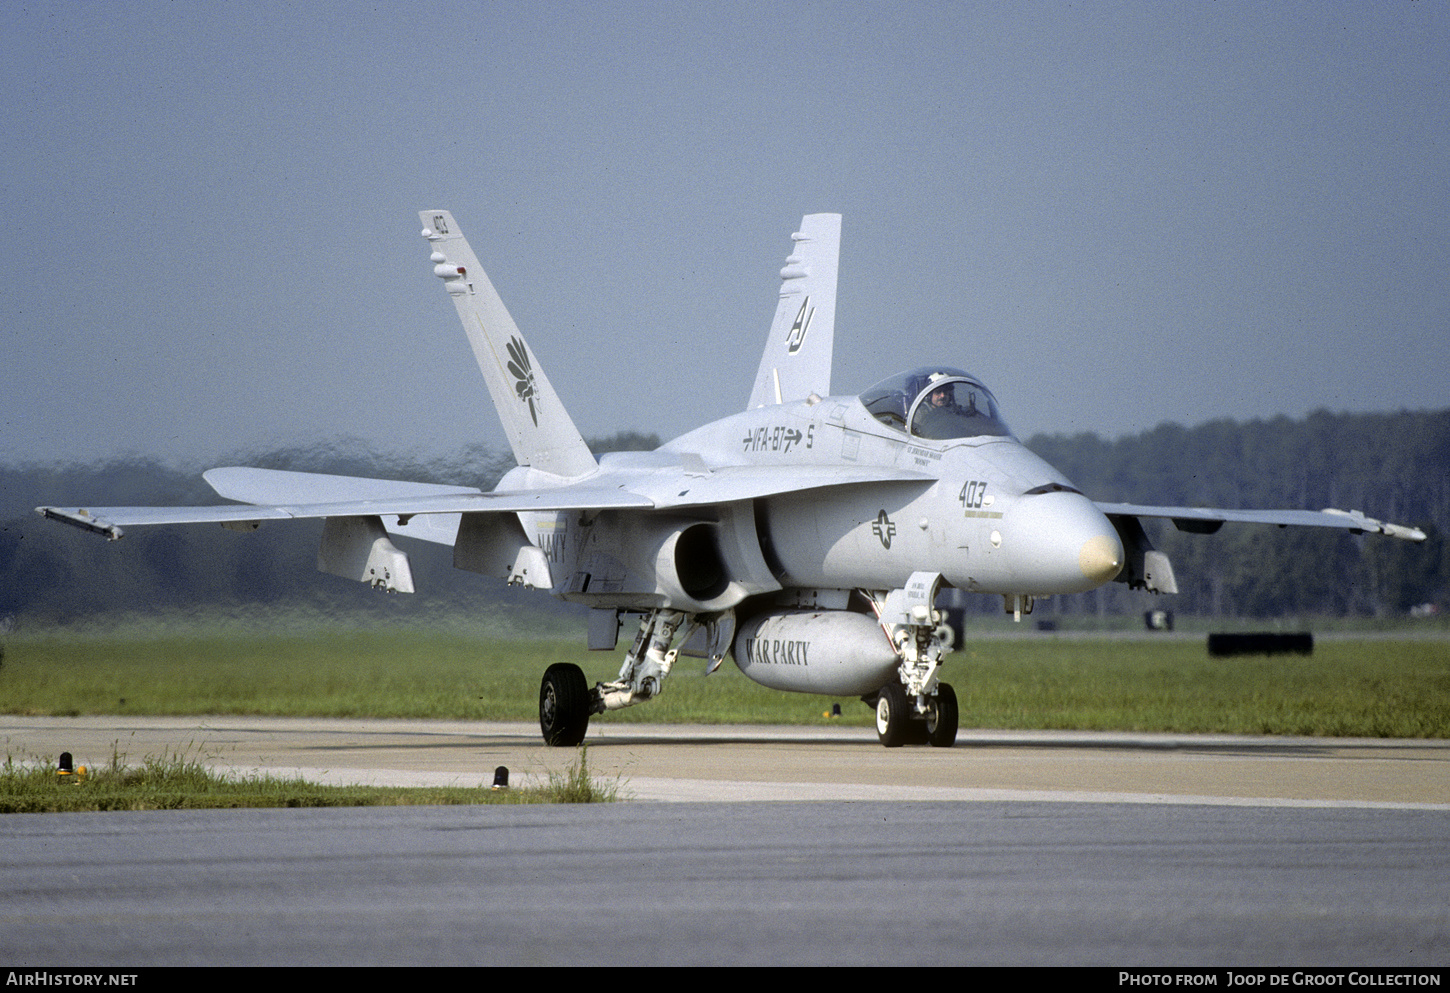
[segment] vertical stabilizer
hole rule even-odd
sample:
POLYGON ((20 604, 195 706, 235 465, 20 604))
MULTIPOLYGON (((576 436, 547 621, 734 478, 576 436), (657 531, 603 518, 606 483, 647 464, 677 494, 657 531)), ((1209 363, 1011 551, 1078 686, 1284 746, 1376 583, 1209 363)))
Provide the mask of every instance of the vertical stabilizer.
POLYGON ((561 476, 577 476, 596 470, 597 463, 517 327, 449 212, 441 210, 421 210, 422 236, 430 242, 435 275, 440 277, 455 305, 518 463, 561 476))
POLYGON ((804 217, 799 231, 792 235, 795 246, 780 274, 783 281, 778 305, 747 409, 804 399, 813 393, 822 397, 830 395, 831 371, 841 218, 840 214, 812 214, 804 217))

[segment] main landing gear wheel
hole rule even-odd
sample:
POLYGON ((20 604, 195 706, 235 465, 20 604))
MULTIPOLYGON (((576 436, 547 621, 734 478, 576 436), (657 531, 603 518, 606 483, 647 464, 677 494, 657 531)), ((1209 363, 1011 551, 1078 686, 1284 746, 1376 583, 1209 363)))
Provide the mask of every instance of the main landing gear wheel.
POLYGON ((570 663, 557 663, 547 668, 541 683, 539 706, 540 726, 545 743, 552 746, 574 746, 580 744, 586 736, 590 714, 590 689, 582 671, 578 666, 570 663))
POLYGON ((933 747, 953 747, 958 729, 958 706, 954 689, 948 684, 940 683, 934 701, 928 708, 926 725, 927 739, 933 747))
POLYGON ((881 744, 889 748, 901 746, 912 742, 915 737, 911 710, 901 683, 890 682, 880 690, 876 706, 876 726, 881 744))

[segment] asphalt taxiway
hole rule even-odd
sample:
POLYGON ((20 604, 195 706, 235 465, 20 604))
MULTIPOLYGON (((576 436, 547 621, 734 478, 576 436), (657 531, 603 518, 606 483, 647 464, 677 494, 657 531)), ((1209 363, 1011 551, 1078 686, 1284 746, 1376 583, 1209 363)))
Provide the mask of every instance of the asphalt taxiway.
MULTIPOLYGON (((817 727, 653 725, 598 720, 589 729, 587 761, 592 775, 619 784, 622 795, 640 800, 1047 800, 1116 802, 1313 805, 1425 805, 1450 811, 1450 741, 1088 732, 963 730, 955 748, 881 748, 872 729, 824 724, 817 727)), ((535 724, 396 720, 247 717, 0 717, 0 744, 17 759, 72 753, 76 762, 104 766, 117 751, 134 760, 181 751, 221 768, 299 775, 317 782, 383 785, 491 784, 496 766, 508 767, 515 786, 562 771, 575 761, 575 750, 545 748, 535 724)))
MULTIPOLYGON (((1037 965, 1442 968, 1450 957, 1450 742, 964 731, 955 749, 882 749, 869 729, 646 726, 600 722, 591 731, 587 762, 596 778, 615 779, 631 802, 611 804, 16 815, 0 818, 4 897, 0 904, 0 960, 12 966, 243 965, 1033 964, 1037 965)), ((508 765, 515 783, 567 768, 576 751, 543 748, 532 725, 251 718, 3 718, 0 739, 14 758, 71 751, 78 762, 105 764, 117 750, 134 759, 180 750, 226 768, 298 772, 329 782, 488 784, 497 765, 508 765)))

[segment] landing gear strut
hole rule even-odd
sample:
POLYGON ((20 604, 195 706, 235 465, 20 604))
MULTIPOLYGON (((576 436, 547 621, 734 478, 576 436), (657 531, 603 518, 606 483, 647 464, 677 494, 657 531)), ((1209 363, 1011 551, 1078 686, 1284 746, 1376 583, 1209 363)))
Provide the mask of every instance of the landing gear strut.
MULTIPOLYGON (((570 663, 556 663, 547 669, 540 688, 540 724, 545 742, 550 745, 574 746, 584 741, 590 715, 623 708, 658 696, 680 650, 674 645, 686 642, 701 624, 697 617, 678 610, 655 609, 643 618, 639 631, 616 680, 589 687, 580 668, 570 663)), ((723 630, 714 618, 706 627, 712 633, 711 644, 728 643, 728 636, 718 635, 723 630)))
POLYGON ((690 625, 681 642, 687 641, 697 625, 690 616, 680 611, 656 608, 642 619, 639 631, 615 681, 598 684, 594 690, 594 712, 620 709, 657 696, 678 655, 678 649, 673 646, 681 626, 690 620, 690 625))
POLYGON ((925 743, 938 747, 952 747, 958 727, 958 706, 952 686, 938 682, 942 656, 951 649, 951 630, 941 623, 941 615, 932 607, 942 579, 939 574, 914 572, 905 587, 873 601, 878 618, 900 657, 900 666, 890 681, 880 690, 875 702, 878 736, 885 747, 925 743))

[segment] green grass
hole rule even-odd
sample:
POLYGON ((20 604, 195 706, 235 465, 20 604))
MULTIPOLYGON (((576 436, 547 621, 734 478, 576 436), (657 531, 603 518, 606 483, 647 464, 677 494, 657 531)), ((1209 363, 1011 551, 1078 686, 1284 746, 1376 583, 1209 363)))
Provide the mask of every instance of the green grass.
POLYGON ((202 755, 178 753, 146 758, 138 765, 129 764, 118 751, 106 767, 61 777, 53 762, 17 762, 9 755, 0 770, 0 813, 35 813, 196 809, 390 806, 610 802, 617 798, 619 785, 597 782, 589 775, 585 749, 581 746, 575 764, 563 773, 551 773, 547 785, 500 790, 456 787, 404 788, 376 787, 330 787, 265 775, 228 775, 211 771, 202 755))
POLYGON ((1041 641, 1004 641, 970 645, 954 657, 950 678, 957 688, 963 725, 1002 728, 1096 729, 1206 733, 1210 732, 1324 736, 1450 738, 1450 643, 1443 641, 1319 640, 1311 656, 1286 655, 1210 658, 1203 640, 1156 642, 1064 639, 1041 641))
MULTIPOLYGON (((124 637, 59 635, 11 638, 0 671, 0 712, 37 715, 122 714, 246 714, 536 721, 539 679, 550 662, 572 661, 582 666, 591 682, 615 678, 623 653, 587 652, 580 638, 567 641, 510 641, 428 629, 314 632, 282 635, 234 632, 223 636, 157 633, 124 637)), ((831 708, 832 698, 775 693, 748 681, 729 662, 707 678, 701 660, 681 658, 658 701, 611 715, 608 720, 725 723, 798 723, 831 708)))
MULTIPOLYGON (((238 626, 210 636, 198 626, 178 633, 163 629, 77 633, 30 631, 9 635, 0 669, 0 712, 35 715, 126 714, 248 714, 535 721, 539 679, 552 661, 575 661, 591 682, 615 677, 623 652, 589 653, 577 641, 510 640, 458 628, 303 629, 272 633, 238 626)), ((1319 639, 1313 656, 1209 658, 1202 638, 1121 640, 1030 634, 1021 639, 979 639, 947 657, 943 678, 957 688, 963 727, 1093 729, 1450 738, 1450 640, 1319 639)), ((601 721, 824 724, 833 698, 775 692, 749 682, 728 661, 709 677, 699 659, 680 658, 658 701, 600 717, 601 721)), ((855 700, 842 700, 844 723, 870 725, 872 712, 855 700)))

